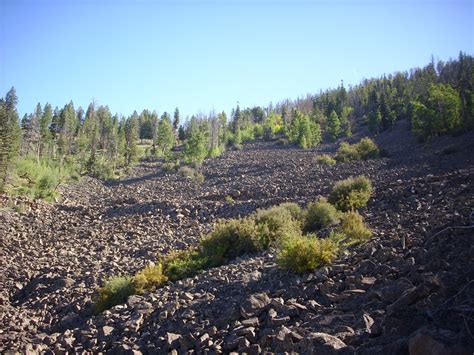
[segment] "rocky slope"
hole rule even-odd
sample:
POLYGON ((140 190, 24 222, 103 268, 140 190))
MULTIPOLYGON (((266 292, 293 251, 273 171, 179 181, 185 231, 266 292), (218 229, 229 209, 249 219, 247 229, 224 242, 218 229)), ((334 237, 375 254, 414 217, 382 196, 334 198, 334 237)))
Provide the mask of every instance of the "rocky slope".
POLYGON ((391 153, 390 158, 320 167, 313 160, 319 152, 334 152, 337 145, 325 145, 313 150, 303 150, 262 142, 245 145, 244 151, 232 151, 205 163, 202 170, 206 180, 200 184, 161 170, 158 163, 143 163, 129 176, 117 182, 103 182, 90 178, 64 188, 62 202, 52 205, 0 196, 0 352, 80 353, 85 352, 140 353, 200 353, 259 352, 420 354, 427 353, 472 353, 474 328, 474 239, 473 218, 474 134, 454 138, 445 136, 428 145, 412 143, 408 130, 401 126, 376 138, 379 145, 391 153), (278 269, 272 252, 246 257, 142 296, 133 296, 124 304, 98 315, 93 314, 92 300, 97 287, 109 276, 133 273, 156 259, 156 255, 197 243, 201 235, 210 230, 217 219, 246 215, 258 208, 289 201, 305 204, 328 194, 334 181, 359 173, 370 177, 375 187, 374 197, 362 212, 375 235, 371 241, 342 257, 333 265, 306 275, 296 275, 278 269), (447 146, 453 146, 451 155, 442 153, 447 146), (225 196, 232 196, 235 202, 227 202, 225 196))

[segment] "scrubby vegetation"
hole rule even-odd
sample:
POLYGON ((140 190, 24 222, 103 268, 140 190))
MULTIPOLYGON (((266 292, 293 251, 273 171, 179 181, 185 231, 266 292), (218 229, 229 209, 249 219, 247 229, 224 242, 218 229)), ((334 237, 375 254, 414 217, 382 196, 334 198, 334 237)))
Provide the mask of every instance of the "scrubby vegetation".
POLYGON ((317 202, 309 204, 305 213, 304 226, 305 231, 313 231, 333 226, 338 224, 340 220, 340 212, 324 198, 322 198, 317 202))
POLYGON ((346 142, 342 142, 339 147, 335 157, 337 161, 342 162, 361 160, 375 159, 380 156, 380 151, 378 147, 371 139, 366 137, 362 139, 358 143, 351 145, 346 142))
POLYGON ((28 156, 16 161, 14 166, 9 190, 12 194, 25 195, 34 198, 43 199, 49 201, 53 201, 58 195, 57 189, 60 183, 79 179, 79 167, 73 162, 65 162, 61 165, 57 162, 45 159, 38 162, 37 157, 28 156))
POLYGON ((205 178, 203 174, 199 171, 188 166, 183 166, 178 169, 178 174, 182 177, 200 183, 204 182, 205 178))
POLYGON ((357 209, 366 206, 372 194, 372 185, 369 179, 363 176, 359 176, 355 178, 351 177, 344 180, 337 182, 334 186, 328 200, 333 205, 339 210, 344 212, 353 209, 357 209))
MULTIPOLYGON (((253 254, 269 249, 277 251, 277 261, 280 267, 299 273, 306 272, 330 263, 338 254, 349 246, 366 241, 371 236, 371 232, 365 225, 361 216, 355 211, 344 213, 340 212, 323 197, 317 202, 308 204, 307 209, 302 209, 297 203, 285 203, 266 209, 260 209, 245 218, 225 220, 220 221, 211 233, 202 239, 198 247, 171 253, 165 257, 159 258, 156 265, 148 266, 130 278, 121 277, 108 281, 99 291, 97 306, 98 312, 122 301, 130 294, 146 292, 162 286, 169 281, 175 281, 194 276, 203 270, 225 264, 240 256, 253 254), (321 232, 323 239, 307 232, 321 232)), ((350 194, 358 191, 359 185, 370 185, 370 181, 364 177, 339 182, 336 186, 349 184, 349 203, 354 209, 360 202, 360 194, 350 194), (354 196, 358 198, 358 204, 353 201, 354 196), (356 190, 352 189, 355 184, 356 190)))
POLYGON ((356 211, 350 211, 342 215, 341 221, 341 229, 342 234, 346 236, 347 240, 350 244, 359 244, 368 240, 372 236, 372 232, 368 229, 364 223, 362 216, 356 211))
POLYGON ((336 160, 329 155, 327 154, 323 154, 316 157, 315 160, 318 164, 331 166, 336 164, 337 162, 336 160))
POLYGON ((319 239, 314 235, 308 235, 306 236, 295 236, 285 240, 277 256, 277 261, 280 266, 298 273, 302 273, 310 271, 314 269, 331 263, 338 253, 338 246, 332 241, 328 239, 319 239))
POLYGON ((126 301, 128 297, 138 292, 134 285, 134 278, 127 276, 121 276, 119 277, 115 277, 105 282, 103 287, 99 288, 98 293, 98 298, 96 304, 96 309, 99 313, 104 310, 126 301))

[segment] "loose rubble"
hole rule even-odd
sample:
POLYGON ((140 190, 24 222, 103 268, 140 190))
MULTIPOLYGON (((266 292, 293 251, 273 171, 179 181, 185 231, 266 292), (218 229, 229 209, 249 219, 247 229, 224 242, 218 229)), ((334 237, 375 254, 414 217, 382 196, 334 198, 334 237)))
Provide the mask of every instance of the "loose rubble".
POLYGON ((62 187, 62 199, 56 205, 0 195, 0 352, 41 353, 91 353, 106 352, 123 354, 158 353, 237 353, 258 354, 264 352, 318 354, 472 354, 474 347, 474 229, 466 227, 474 224, 473 178, 474 174, 473 135, 440 138, 432 144, 421 145, 412 141, 404 127, 377 136, 378 144, 392 153, 389 158, 330 166, 316 165, 315 154, 335 152, 334 143, 310 150, 283 147, 274 142, 258 142, 245 145, 243 151, 231 151, 202 165, 205 182, 198 183, 161 170, 158 163, 143 163, 129 176, 112 183, 85 177, 76 185, 62 187), (132 296, 126 302, 100 314, 94 314, 93 300, 97 289, 107 278, 122 274, 131 274, 157 259, 157 255, 194 245, 220 219, 247 215, 257 209, 289 201, 303 205, 327 194, 335 181, 360 174, 368 176, 374 183, 375 193, 368 206, 361 211, 375 236, 367 244, 352 249, 332 265, 307 274, 297 275, 278 269, 273 251, 236 259, 227 265, 205 271, 192 278, 176 282, 150 293, 132 296), (455 154, 442 155, 442 148, 452 144, 459 146, 455 154))

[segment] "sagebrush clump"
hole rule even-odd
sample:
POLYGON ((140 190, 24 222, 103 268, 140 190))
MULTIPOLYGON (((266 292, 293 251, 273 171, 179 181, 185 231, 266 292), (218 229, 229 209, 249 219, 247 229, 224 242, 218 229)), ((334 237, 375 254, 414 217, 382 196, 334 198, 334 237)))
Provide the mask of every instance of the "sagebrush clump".
POLYGON ((369 138, 366 137, 361 139, 358 143, 352 145, 346 142, 342 142, 339 147, 336 154, 336 161, 342 162, 362 160, 375 159, 380 157, 380 151, 377 145, 369 138))
POLYGON ((327 154, 323 154, 316 157, 315 160, 318 164, 331 166, 336 164, 337 162, 336 160, 329 155, 327 154))
POLYGON ((103 287, 99 288, 98 293, 98 298, 96 302, 96 309, 99 313, 118 304, 122 303, 126 301, 128 297, 136 293, 136 291, 133 282, 133 277, 127 276, 118 276, 120 277, 115 277, 105 282, 103 287))
POLYGON ((372 235, 371 231, 365 224, 362 216, 356 211, 349 211, 342 216, 341 223, 341 232, 346 236, 348 244, 358 244, 367 241, 372 235))
POLYGON ((372 185, 369 179, 364 176, 359 176, 355 178, 351 177, 337 182, 334 186, 328 200, 333 205, 339 210, 345 212, 353 209, 357 209, 366 206, 372 194, 372 185))
POLYGON ((329 227, 335 225, 339 223, 339 213, 335 207, 328 202, 326 198, 321 198, 318 202, 310 203, 307 207, 305 215, 304 224, 304 231, 315 231, 320 229, 329 227))
POLYGON ((264 210, 259 210, 252 216, 257 227, 258 234, 258 238, 261 244, 265 249, 271 246, 276 246, 282 240, 295 234, 301 234, 301 224, 297 219, 292 216, 292 211, 297 217, 299 213, 294 206, 285 205, 287 206, 280 205, 264 210))
POLYGON ((286 239, 279 252, 277 258, 277 263, 282 267, 298 273, 303 273, 331 263, 338 253, 338 247, 333 241, 326 239, 319 239, 314 235, 310 235, 306 236, 296 236, 286 239))

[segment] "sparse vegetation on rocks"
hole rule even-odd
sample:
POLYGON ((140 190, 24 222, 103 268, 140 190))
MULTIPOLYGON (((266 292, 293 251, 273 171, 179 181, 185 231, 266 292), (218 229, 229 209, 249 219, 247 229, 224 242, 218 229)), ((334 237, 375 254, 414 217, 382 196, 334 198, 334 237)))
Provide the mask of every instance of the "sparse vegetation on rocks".
POLYGON ((352 145, 346 142, 342 142, 339 147, 336 154, 335 159, 340 162, 354 161, 361 160, 375 159, 380 157, 380 151, 377 145, 369 138, 365 137, 357 143, 352 145))
POLYGON ((327 154, 323 154, 315 157, 315 160, 318 164, 331 166, 336 164, 337 162, 336 160, 329 155, 327 154))

